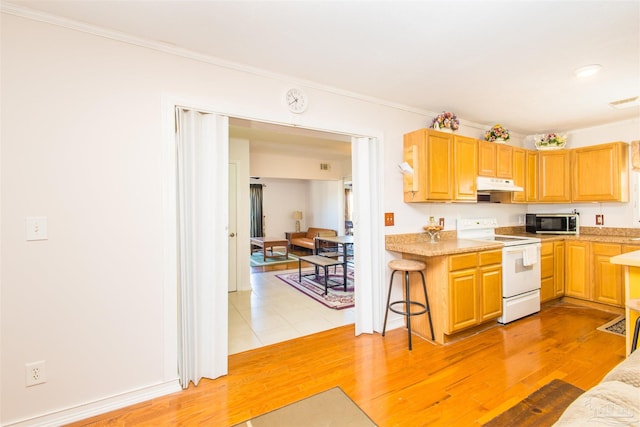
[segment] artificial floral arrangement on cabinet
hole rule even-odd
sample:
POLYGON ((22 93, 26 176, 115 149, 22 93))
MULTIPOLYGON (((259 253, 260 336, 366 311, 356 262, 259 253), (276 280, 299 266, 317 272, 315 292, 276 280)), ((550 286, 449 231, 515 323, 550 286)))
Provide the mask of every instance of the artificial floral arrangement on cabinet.
POLYGON ((538 150, 546 150, 561 149, 565 147, 567 138, 566 134, 548 133, 546 134, 534 135, 534 144, 538 150))
POLYGON ((460 124, 458 119, 454 113, 444 111, 434 118, 431 123, 430 127, 436 130, 455 131, 459 129, 460 124))
POLYGON ((496 124, 489 130, 485 132, 485 140, 492 142, 500 142, 504 143, 510 139, 510 131, 499 124, 496 124))

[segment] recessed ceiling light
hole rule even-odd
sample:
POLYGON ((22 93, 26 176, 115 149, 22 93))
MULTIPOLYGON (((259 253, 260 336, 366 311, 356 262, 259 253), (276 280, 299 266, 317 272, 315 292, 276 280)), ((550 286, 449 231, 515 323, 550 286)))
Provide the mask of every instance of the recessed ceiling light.
POLYGON ((602 68, 602 66, 598 64, 590 64, 592 65, 588 65, 575 69, 574 73, 576 77, 581 78, 592 76, 598 73, 602 68))
POLYGON ((610 102, 609 105, 614 108, 618 109, 622 109, 635 107, 640 106, 640 96, 635 96, 637 97, 633 97, 615 101, 610 102))

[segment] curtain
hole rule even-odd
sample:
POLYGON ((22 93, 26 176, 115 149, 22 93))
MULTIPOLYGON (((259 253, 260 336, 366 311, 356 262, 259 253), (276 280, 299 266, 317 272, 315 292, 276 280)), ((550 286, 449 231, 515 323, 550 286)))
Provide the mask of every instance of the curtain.
POLYGON ((201 377, 214 378, 227 374, 227 359, 228 353, 227 334, 228 240, 226 228, 228 220, 228 210, 220 208, 219 200, 228 200, 228 118, 178 107, 176 107, 176 179, 178 262, 178 371, 182 387, 186 389, 191 381, 197 386, 201 377), (221 194, 221 188, 227 189, 221 194))
POLYGON ((263 188, 262 184, 250 184, 250 237, 264 237, 263 230, 263 188))
POLYGON ((640 141, 633 141, 632 140, 631 145, 632 170, 635 171, 640 171, 640 141))

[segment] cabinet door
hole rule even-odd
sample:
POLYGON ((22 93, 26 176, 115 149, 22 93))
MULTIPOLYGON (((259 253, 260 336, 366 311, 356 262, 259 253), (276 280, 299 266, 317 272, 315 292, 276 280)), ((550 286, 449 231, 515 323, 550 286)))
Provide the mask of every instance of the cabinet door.
POLYGON ((477 184, 477 139, 459 136, 454 136, 454 199, 458 201, 477 201, 477 194, 476 190, 477 184))
POLYGON ((478 293, 476 267, 471 269, 461 270, 449 273, 449 327, 447 333, 452 333, 466 328, 475 325, 479 323, 478 302, 478 293))
POLYGON ((591 299, 590 272, 589 242, 569 241, 566 244, 566 254, 565 271, 566 275, 565 288, 565 295, 583 299, 591 299))
POLYGON ((413 173, 409 174, 404 174, 403 178, 404 198, 404 202, 408 203, 415 202, 422 202, 426 201, 426 156, 427 132, 424 128, 404 135, 404 144, 403 159, 413 169, 413 173))
POLYGON ((512 202, 517 202, 519 203, 526 202, 526 192, 527 187, 526 176, 526 150, 519 148, 513 148, 513 175, 514 185, 522 187, 526 190, 525 191, 512 193, 512 202))
POLYGON ((628 201, 628 145, 623 143, 611 143, 579 148, 572 150, 572 200, 577 201, 628 201))
POLYGON ((554 242, 554 273, 555 295, 557 297, 562 297, 565 293, 565 242, 554 242))
POLYGON ((570 160, 569 151, 565 150, 558 150, 554 151, 539 151, 539 202, 552 202, 563 203, 570 202, 570 160))
POLYGON ((485 141, 478 141, 478 175, 492 177, 496 177, 496 171, 497 167, 496 162, 496 143, 485 141))
POLYGON ((452 135, 445 134, 441 132, 433 131, 428 131, 428 137, 426 163, 427 191, 426 196, 427 200, 452 200, 453 196, 453 140, 452 135))
POLYGON ((538 163, 539 163, 537 151, 526 150, 526 179, 524 189, 525 187, 526 202, 534 202, 538 201, 539 195, 538 191, 539 185, 538 179, 539 173, 538 163))
POLYGON ((541 288, 540 292, 541 296, 541 302, 545 302, 555 298, 555 289, 554 274, 555 270, 554 257, 554 249, 553 242, 543 242, 541 246, 540 265, 541 263, 541 288))
POLYGON ((480 322, 499 317, 502 315, 502 269, 501 265, 492 265, 494 266, 479 267, 480 306, 480 322))
POLYGON ((591 247, 592 251, 594 272, 593 285, 593 297, 594 301, 622 307, 623 301, 623 288, 622 267, 619 265, 611 264, 609 261, 612 256, 621 254, 621 245, 609 243, 597 243, 593 242, 591 247))
POLYGON ((496 144, 496 177, 500 178, 513 179, 513 147, 505 144, 496 144))

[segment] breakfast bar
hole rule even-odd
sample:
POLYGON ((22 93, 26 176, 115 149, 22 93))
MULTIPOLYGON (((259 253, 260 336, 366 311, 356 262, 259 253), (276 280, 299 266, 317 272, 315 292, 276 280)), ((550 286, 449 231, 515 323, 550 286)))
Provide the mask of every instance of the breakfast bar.
MULTIPOLYGON (((421 261, 426 264, 425 275, 431 310, 435 342, 445 344, 460 338, 470 331, 496 324, 496 320, 501 314, 501 264, 503 244, 490 241, 485 242, 465 239, 447 238, 431 243, 428 236, 422 234, 386 236, 385 249, 402 254, 402 258, 421 261)), ((431 335, 427 315, 412 317, 412 331, 424 339, 430 339, 431 335)), ((418 273, 410 273, 411 293, 418 301, 424 303, 420 296, 421 279, 418 273)))

